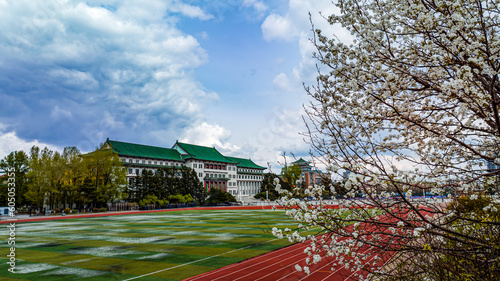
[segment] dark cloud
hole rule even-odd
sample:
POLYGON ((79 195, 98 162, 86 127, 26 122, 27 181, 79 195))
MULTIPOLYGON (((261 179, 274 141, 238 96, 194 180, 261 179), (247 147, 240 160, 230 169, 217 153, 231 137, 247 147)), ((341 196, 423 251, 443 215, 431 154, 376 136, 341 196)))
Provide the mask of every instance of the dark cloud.
MULTIPOLYGON (((141 4, 132 14, 130 10, 135 4, 119 2, 103 6, 93 1, 92 5, 86 3, 55 1, 41 2, 7 1, 0 8, 0 54, 0 93, 1 103, 0 122, 4 131, 15 131, 18 138, 29 140, 36 139, 61 146, 80 143, 83 149, 91 149, 108 136, 129 140, 152 142, 150 138, 159 137, 158 131, 176 132, 197 119, 205 101, 214 98, 214 94, 207 95, 201 85, 191 77, 192 70, 208 61, 205 52, 192 36, 182 33, 168 20, 167 3, 156 1, 141 4)), ((189 17, 211 18, 201 10, 184 4, 175 11, 182 13, 189 13, 189 17)))

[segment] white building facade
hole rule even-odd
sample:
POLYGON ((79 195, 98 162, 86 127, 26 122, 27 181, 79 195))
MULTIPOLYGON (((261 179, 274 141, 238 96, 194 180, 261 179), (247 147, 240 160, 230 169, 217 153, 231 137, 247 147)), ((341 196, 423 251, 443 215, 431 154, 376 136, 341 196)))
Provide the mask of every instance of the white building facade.
POLYGON ((194 170, 208 192, 213 189, 219 189, 230 193, 239 200, 243 197, 251 197, 260 192, 260 188, 264 177, 263 173, 266 168, 256 164, 250 159, 231 157, 224 156, 214 148, 195 145, 186 143, 176 142, 172 148, 166 148, 143 145, 116 141, 112 141, 108 139, 103 146, 104 149, 109 148, 116 152, 124 164, 127 170, 127 177, 130 182, 145 169, 154 171, 160 168, 177 168, 186 167, 194 170))

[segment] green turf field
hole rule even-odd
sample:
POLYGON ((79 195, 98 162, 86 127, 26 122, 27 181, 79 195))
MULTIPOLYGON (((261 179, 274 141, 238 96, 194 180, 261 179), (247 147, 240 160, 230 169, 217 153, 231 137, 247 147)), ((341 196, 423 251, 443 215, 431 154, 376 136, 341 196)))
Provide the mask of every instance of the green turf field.
POLYGON ((289 245, 287 239, 277 240, 269 231, 273 226, 293 228, 293 224, 282 211, 260 210, 199 210, 144 214, 59 220, 16 224, 16 275, 7 271, 10 266, 6 264, 8 251, 7 239, 9 235, 7 225, 0 225, 0 236, 5 238, 1 244, 3 254, 0 257, 4 261, 0 265, 0 280, 123 280, 162 270, 158 273, 133 280, 179 280, 231 264, 289 245))

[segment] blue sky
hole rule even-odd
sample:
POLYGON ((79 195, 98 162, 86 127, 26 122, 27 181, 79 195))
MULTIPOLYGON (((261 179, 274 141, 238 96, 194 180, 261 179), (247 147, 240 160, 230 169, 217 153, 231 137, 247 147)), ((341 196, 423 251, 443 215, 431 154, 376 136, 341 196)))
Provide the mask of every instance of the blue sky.
POLYGON ((309 101, 301 83, 313 84, 316 74, 308 13, 312 14, 315 26, 347 39, 345 31, 328 25, 318 12, 328 15, 336 10, 329 0, 279 0, 271 1, 251 0, 179 1, 175 0, 121 1, 79 1, 63 0, 41 1, 0 1, 0 143, 0 158, 15 150, 28 150, 33 144, 59 150, 66 146, 76 146, 83 152, 89 151, 107 139, 170 147, 178 140, 203 145, 214 146, 227 155, 250 158, 264 166, 268 161, 274 166, 283 150, 300 156, 307 155, 308 147, 299 133, 304 132, 302 104, 309 101))

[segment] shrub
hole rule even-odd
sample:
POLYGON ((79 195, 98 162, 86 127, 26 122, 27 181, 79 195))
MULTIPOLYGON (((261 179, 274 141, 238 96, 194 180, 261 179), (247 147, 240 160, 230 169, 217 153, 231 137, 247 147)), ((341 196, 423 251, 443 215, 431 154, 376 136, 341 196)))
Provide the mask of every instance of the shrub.
POLYGON ((236 202, 236 201, 235 197, 231 194, 222 190, 212 189, 209 194, 209 198, 207 199, 208 203, 221 203, 232 202, 236 202))
MULTIPOLYGON (((261 192, 257 194, 253 197, 256 199, 261 199, 265 200, 266 198, 266 192, 261 192)), ((273 192, 268 192, 268 199, 272 201, 273 201, 277 199, 278 199, 278 195, 277 197, 273 192)))
POLYGON ((77 213, 79 212, 75 209, 72 209, 72 213, 77 213))
POLYGON ((57 208, 55 208, 54 212, 55 210, 55 213, 61 213, 61 209, 57 208))
POLYGON ((71 212, 71 209, 69 208, 65 208, 64 211, 67 215, 68 214, 71 212))
POLYGON ((185 200, 184 196, 183 196, 180 194, 176 194, 174 195, 170 195, 168 199, 170 203, 186 203, 185 200))
POLYGON ((195 201, 193 197, 192 198, 191 194, 186 194, 185 196, 184 194, 184 199, 185 203, 190 203, 195 201))
POLYGON ((451 209, 455 211, 456 215, 471 218, 471 215, 474 214, 473 217, 477 217, 481 218, 488 215, 488 216, 496 221, 500 220, 500 211, 498 210, 495 211, 490 209, 484 208, 488 206, 493 202, 490 198, 484 196, 480 196, 475 199, 472 199, 468 196, 461 196, 457 201, 451 204, 446 208, 451 209))
POLYGON ((93 208, 92 211, 94 212, 98 212, 101 210, 98 208, 93 208))
POLYGON ((106 212, 107 210, 107 208, 103 207, 99 210, 102 212, 106 212))

